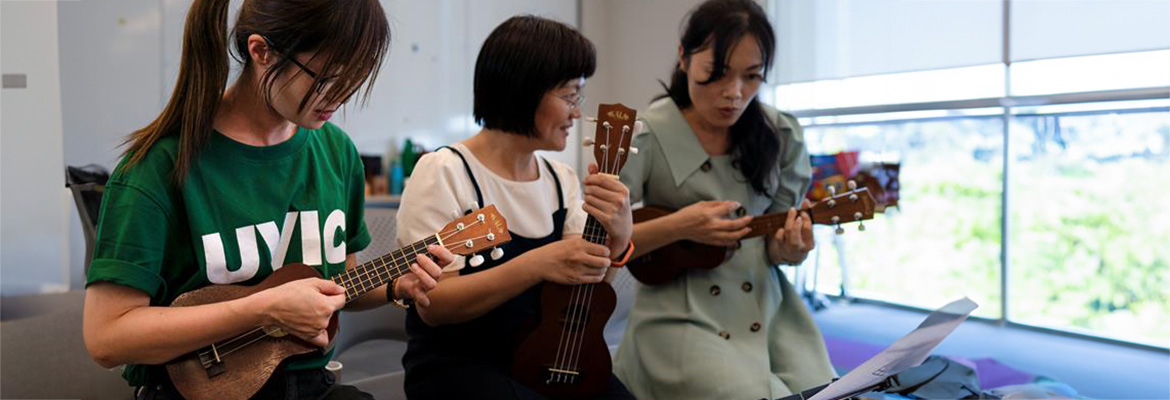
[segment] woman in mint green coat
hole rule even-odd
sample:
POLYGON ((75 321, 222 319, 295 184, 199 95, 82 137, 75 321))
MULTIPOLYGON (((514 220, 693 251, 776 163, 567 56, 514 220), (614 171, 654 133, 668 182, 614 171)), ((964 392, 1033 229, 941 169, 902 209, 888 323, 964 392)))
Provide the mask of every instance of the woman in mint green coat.
POLYGON ((760 103, 756 95, 773 60, 775 39, 763 10, 750 0, 708 0, 692 12, 681 40, 678 62, 666 95, 641 114, 646 131, 633 139, 641 154, 630 158, 620 176, 631 192, 631 201, 680 210, 669 216, 634 225, 635 256, 683 239, 738 248, 727 262, 712 270, 691 270, 670 282, 653 286, 640 285, 624 337, 616 357, 615 372, 639 399, 746 399, 777 398, 831 381, 833 374, 821 335, 804 305, 776 264, 799 264, 814 246, 809 216, 795 211, 811 181, 809 158, 796 118, 760 103), (790 210, 786 226, 773 235, 743 240, 752 215, 790 210), (725 218, 742 206, 747 215, 736 219, 725 218))

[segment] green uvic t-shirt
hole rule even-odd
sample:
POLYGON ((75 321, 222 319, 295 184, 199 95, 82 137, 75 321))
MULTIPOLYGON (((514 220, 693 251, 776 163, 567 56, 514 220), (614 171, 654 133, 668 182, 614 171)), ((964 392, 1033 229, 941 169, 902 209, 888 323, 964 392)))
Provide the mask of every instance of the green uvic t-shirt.
MULTIPOLYGON (((364 249, 371 240, 363 221, 364 187, 362 162, 353 144, 341 129, 329 123, 317 130, 300 129, 291 139, 273 146, 257 147, 241 144, 215 131, 182 184, 176 187, 172 173, 178 153, 177 135, 161 138, 138 164, 128 168, 123 161, 113 173, 106 187, 99 219, 96 247, 87 278, 88 284, 105 281, 131 287, 149 294, 153 306, 166 306, 182 293, 213 284, 255 284, 285 264, 300 262, 314 267, 327 278, 345 270, 346 255, 364 249)), ((128 365, 124 375, 131 385, 142 385, 166 378, 163 366, 128 365)), ((317 352, 292 358, 286 363, 289 369, 319 368, 328 362, 330 355, 317 352)))

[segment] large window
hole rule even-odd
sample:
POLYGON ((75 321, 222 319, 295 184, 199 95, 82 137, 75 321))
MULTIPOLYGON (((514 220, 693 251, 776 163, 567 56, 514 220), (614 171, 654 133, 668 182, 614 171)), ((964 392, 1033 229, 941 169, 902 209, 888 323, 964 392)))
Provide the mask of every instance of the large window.
POLYGON ((1118 112, 1022 113, 1013 118, 1010 214, 1010 314, 1013 319, 1028 324, 1056 327, 1164 346, 1170 338, 1170 210, 1170 189, 1170 112, 1155 107, 1118 112))
MULTIPOLYGON (((867 230, 858 233, 856 226, 848 226, 847 233, 839 236, 826 229, 818 236, 820 247, 817 255, 829 283, 833 273, 847 267, 846 288, 852 296, 876 298, 931 309, 965 294, 981 304, 994 304, 999 302, 1000 212, 1003 144, 1001 119, 994 117, 960 117, 941 119, 817 126, 806 128, 806 139, 813 154, 826 154, 844 150, 860 150, 864 161, 896 161, 901 163, 900 208, 864 224, 867 230)), ((975 314, 998 319, 999 307, 980 307, 975 314)))
POLYGON ((834 235, 831 228, 817 228, 818 249, 808 262, 820 267, 805 285, 824 292, 930 309, 965 295, 982 304, 975 316, 1162 347, 1170 347, 1170 142, 1170 34, 1170 2, 1120 0, 968 2, 770 0, 782 48, 772 91, 764 93, 764 100, 800 116, 812 154, 860 151, 861 160, 901 163, 899 208, 866 223, 866 231, 834 235), (951 21, 946 23, 865 25, 874 14, 900 21, 951 21), (966 47, 934 38, 967 38, 966 47))

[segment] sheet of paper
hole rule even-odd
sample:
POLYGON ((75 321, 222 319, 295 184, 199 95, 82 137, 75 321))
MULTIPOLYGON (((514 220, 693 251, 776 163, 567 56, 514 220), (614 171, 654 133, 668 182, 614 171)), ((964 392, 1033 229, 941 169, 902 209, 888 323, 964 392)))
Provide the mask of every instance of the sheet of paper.
POLYGON ((900 339, 841 378, 813 396, 808 400, 834 400, 857 394, 885 380, 888 376, 896 374, 921 364, 939 344, 943 340, 961 324, 978 305, 965 297, 948 304, 930 314, 916 329, 900 339))

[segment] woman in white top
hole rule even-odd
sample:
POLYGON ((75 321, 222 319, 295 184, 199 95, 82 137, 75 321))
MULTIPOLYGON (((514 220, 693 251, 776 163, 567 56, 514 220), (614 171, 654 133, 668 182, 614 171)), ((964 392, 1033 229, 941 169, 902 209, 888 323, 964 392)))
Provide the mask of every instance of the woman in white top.
MULTIPOLYGON (((484 128, 475 136, 421 158, 403 195, 398 222, 399 243, 411 243, 439 229, 447 222, 485 204, 494 204, 507 220, 513 240, 503 247, 503 257, 483 257, 471 263, 461 257, 444 268, 438 288, 428 293, 431 304, 408 309, 407 330, 411 337, 405 359, 407 396, 412 399, 496 398, 537 399, 544 398, 509 375, 524 320, 540 312, 540 283, 548 281, 567 285, 602 282, 613 260, 627 251, 632 228, 628 191, 618 180, 591 173, 585 180, 584 197, 571 167, 536 156, 537 150, 562 151, 565 147, 569 129, 580 115, 583 81, 595 71, 595 47, 578 32, 561 23, 533 16, 511 17, 494 30, 484 44, 477 61, 474 83, 474 115, 484 128), (607 245, 593 244, 581 238, 587 213, 597 219, 610 235, 607 245)), ((594 398, 633 398, 621 382, 611 375, 608 389, 594 398)))

